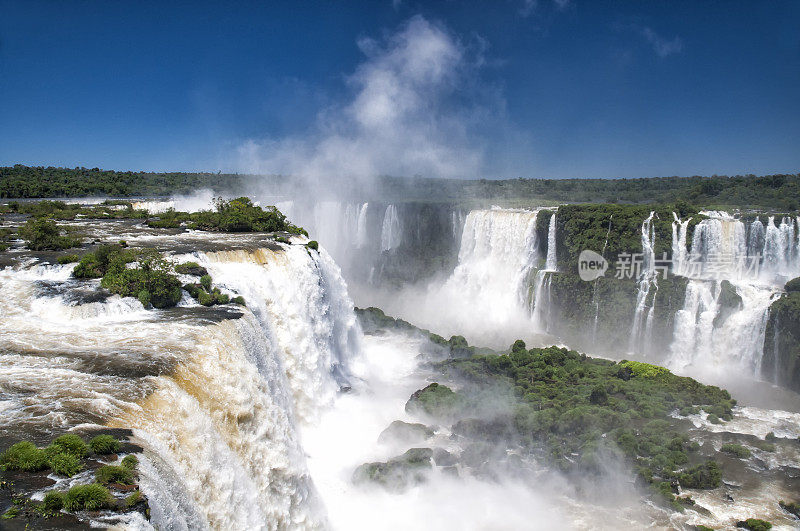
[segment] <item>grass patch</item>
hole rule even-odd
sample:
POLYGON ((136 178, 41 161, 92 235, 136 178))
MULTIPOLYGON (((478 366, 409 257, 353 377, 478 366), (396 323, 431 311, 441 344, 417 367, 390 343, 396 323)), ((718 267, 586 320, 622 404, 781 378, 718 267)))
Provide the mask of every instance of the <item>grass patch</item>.
POLYGON ((127 469, 132 470, 136 469, 138 465, 139 461, 137 457, 133 454, 129 454, 123 458, 121 462, 121 466, 127 469))
POLYGON ((13 445, 0 455, 0 466, 4 470, 18 470, 31 472, 43 470, 48 468, 48 461, 47 456, 44 451, 36 447, 34 444, 27 441, 22 441, 13 445))
POLYGON ((48 512, 57 512, 61 510, 64 506, 64 502, 65 494, 59 491, 51 490, 45 496, 43 502, 43 509, 48 512))
POLYGON ((68 511, 73 512, 83 510, 98 510, 109 507, 113 502, 113 498, 107 488, 99 484, 95 483, 86 485, 77 485, 69 489, 64 498, 64 508, 68 511))
POLYGON ((57 453, 49 458, 48 462, 51 469, 54 473, 68 477, 71 477, 78 473, 83 467, 79 459, 73 455, 65 453, 57 453))
POLYGON ((83 458, 88 454, 89 448, 85 442, 78 436, 74 434, 65 434, 58 437, 53 441, 52 445, 60 448, 63 453, 69 454, 79 458, 83 458))
POLYGON ((749 458, 752 455, 749 449, 739 444, 732 443, 722 444, 721 451, 730 455, 732 455, 741 459, 749 458))
POLYGON ((127 508, 132 508, 143 500, 143 496, 140 491, 137 490, 125 498, 125 504, 127 508))
POLYGON ((101 467, 96 471, 95 476, 97 481, 102 484, 114 483, 127 484, 133 484, 133 471, 127 467, 121 466, 107 465, 101 467))
POLYGON ((102 434, 93 438, 89 443, 90 448, 97 454, 112 454, 118 452, 120 448, 120 442, 114 437, 107 434, 102 434))

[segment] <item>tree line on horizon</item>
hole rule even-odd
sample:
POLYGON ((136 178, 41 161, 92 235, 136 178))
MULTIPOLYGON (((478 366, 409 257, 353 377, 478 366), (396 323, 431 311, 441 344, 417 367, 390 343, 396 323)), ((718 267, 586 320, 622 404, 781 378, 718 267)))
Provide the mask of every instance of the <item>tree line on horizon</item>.
MULTIPOLYGON (((762 176, 748 175, 726 176, 659 177, 626 179, 515 179, 495 180, 489 179, 467 180, 417 177, 409 178, 382 176, 376 179, 377 187, 372 191, 378 198, 432 201, 457 201, 471 199, 510 200, 538 199, 572 203, 590 202, 639 204, 684 201, 703 207, 767 208, 786 212, 800 210, 800 174, 777 174, 762 176)), ((290 177, 202 172, 140 172, 79 168, 28 166, 18 164, 0 168, 0 198, 10 199, 105 196, 109 197, 162 196, 191 193, 200 189, 210 189, 216 193, 246 194, 248 188, 257 178, 262 184, 266 178, 279 188, 303 185, 290 177)))

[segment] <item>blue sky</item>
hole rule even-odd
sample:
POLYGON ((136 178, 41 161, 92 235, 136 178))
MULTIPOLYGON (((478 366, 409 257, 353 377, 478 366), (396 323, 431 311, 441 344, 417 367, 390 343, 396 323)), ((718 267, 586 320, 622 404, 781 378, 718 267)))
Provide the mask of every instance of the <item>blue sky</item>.
POLYGON ((798 172, 800 163, 800 1, 603 1, 554 0, 310 2, 133 2, 0 0, 0 164, 64 165, 140 170, 206 170, 308 173, 423 175, 453 177, 623 177, 798 172))

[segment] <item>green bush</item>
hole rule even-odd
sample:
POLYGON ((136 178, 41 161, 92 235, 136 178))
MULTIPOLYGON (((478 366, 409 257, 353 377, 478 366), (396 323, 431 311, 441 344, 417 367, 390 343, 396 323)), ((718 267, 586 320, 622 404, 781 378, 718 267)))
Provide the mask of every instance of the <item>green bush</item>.
POLYGON ((246 304, 245 299, 241 296, 238 296, 231 298, 230 302, 241 306, 246 306, 246 304))
POLYGON ((43 507, 46 511, 51 512, 58 512, 63 508, 65 495, 61 491, 50 490, 45 496, 43 502, 43 507))
POLYGON ((709 489, 718 487, 721 483, 721 472, 718 465, 714 460, 686 470, 679 475, 679 483, 684 488, 709 489))
POLYGON ((524 341, 520 339, 517 339, 513 344, 511 348, 511 352, 515 353, 524 352, 526 349, 526 345, 524 341))
POLYGON ((81 258, 76 254, 69 254, 61 256, 57 259, 57 263, 63 265, 78 262, 81 258))
POLYGON ((94 483, 95 484, 77 485, 69 489, 64 498, 64 509, 71 512, 86 510, 94 511, 109 507, 113 502, 113 498, 108 490, 100 484, 94 483))
POLYGON ((206 269, 195 262, 188 262, 186 263, 177 264, 174 269, 176 273, 189 275, 201 277, 209 274, 206 269))
POLYGON ((66 453, 58 453, 49 457, 48 462, 51 469, 54 473, 68 477, 71 477, 79 472, 83 467, 79 459, 73 455, 66 453))
POLYGON ((214 297, 205 290, 201 289, 198 291, 198 295, 197 299, 200 304, 204 306, 212 306, 215 301, 214 297))
POLYGON ((158 253, 154 251, 142 251, 134 255, 129 251, 118 253, 112 257, 102 278, 101 286, 110 291, 124 297, 135 297, 146 300, 155 308, 164 308, 175 306, 181 299, 181 285, 177 278, 171 273, 170 264, 158 253), (126 264, 132 261, 138 262, 138 267, 130 268, 126 264), (149 297, 141 292, 147 292, 149 297))
POLYGON ((449 387, 436 383, 432 383, 421 390, 415 391, 407 402, 405 407, 406 411, 412 412, 419 410, 435 418, 448 418, 457 412, 463 404, 463 400, 461 396, 454 392, 449 387))
POLYGON ((34 251, 51 250, 60 250, 78 246, 80 243, 80 239, 63 235, 64 230, 59 227, 54 221, 48 219, 38 218, 31 218, 19 230, 19 234, 25 241, 28 248, 34 251))
POLYGON ((212 280, 211 276, 207 274, 200 276, 200 283, 202 286, 206 291, 210 291, 211 290, 212 280))
POLYGON ((749 458, 751 455, 751 451, 747 448, 741 445, 733 443, 722 444, 721 451, 728 454, 733 455, 741 459, 749 458))
POLYGON ((759 519, 750 518, 744 521, 737 522, 737 527, 747 529, 751 531, 767 531, 772 528, 772 523, 759 519))
POLYGON ((44 451, 36 447, 34 444, 27 441, 22 441, 13 445, 0 455, 0 467, 6 470, 38 471, 48 468, 48 463, 47 456, 44 451))
POLYGON ((306 247, 313 250, 318 251, 319 247, 318 241, 312 240, 307 243, 306 242, 306 247))
POLYGON ((126 467, 122 466, 107 465, 101 467, 96 471, 95 476, 97 481, 102 484, 114 483, 129 484, 133 484, 133 474, 132 470, 126 467))
POLYGON ((137 466, 139 461, 137 457, 133 454, 129 454, 124 457, 121 462, 121 466, 125 468, 130 470, 134 470, 137 466))
POLYGON ((64 434, 55 439, 52 444, 55 446, 60 448, 62 452, 81 458, 85 457, 88 453, 89 449, 85 442, 78 436, 74 434, 64 434))
POLYGON ((82 257, 72 273, 74 277, 84 279, 100 278, 104 276, 109 267, 112 260, 123 260, 127 263, 133 260, 133 254, 123 254, 123 250, 121 246, 104 244, 97 248, 94 252, 88 253, 82 257))
POLYGON ((800 292, 800 276, 789 281, 785 284, 785 290, 790 293, 793 292, 800 292))
POLYGON ((108 434, 102 434, 93 438, 89 443, 90 448, 97 454, 110 454, 118 452, 120 448, 120 443, 116 438, 108 434))
POLYGON ((143 497, 140 491, 136 490, 128 496, 127 496, 125 500, 125 504, 127 508, 131 508, 143 501, 143 497))

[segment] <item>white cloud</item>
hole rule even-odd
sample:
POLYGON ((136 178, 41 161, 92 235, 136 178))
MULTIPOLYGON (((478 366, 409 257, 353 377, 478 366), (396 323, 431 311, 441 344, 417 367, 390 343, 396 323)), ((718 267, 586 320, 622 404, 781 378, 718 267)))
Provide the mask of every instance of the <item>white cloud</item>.
POLYGON ((238 148, 240 169, 250 172, 292 174, 316 180, 343 178, 370 178, 380 174, 450 177, 477 176, 482 165, 482 150, 470 133, 478 124, 480 109, 462 101, 477 64, 460 41, 443 28, 417 15, 400 27, 398 31, 382 40, 362 39, 357 43, 366 58, 347 80, 353 94, 347 103, 322 111, 308 133, 301 136, 278 139, 251 139, 238 148))
POLYGON ((657 55, 663 58, 676 53, 680 53, 683 49, 683 41, 677 36, 670 40, 658 35, 655 31, 648 27, 643 27, 638 29, 641 33, 652 46, 657 55))

